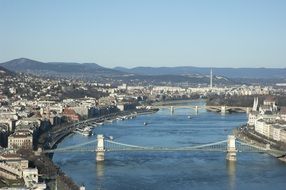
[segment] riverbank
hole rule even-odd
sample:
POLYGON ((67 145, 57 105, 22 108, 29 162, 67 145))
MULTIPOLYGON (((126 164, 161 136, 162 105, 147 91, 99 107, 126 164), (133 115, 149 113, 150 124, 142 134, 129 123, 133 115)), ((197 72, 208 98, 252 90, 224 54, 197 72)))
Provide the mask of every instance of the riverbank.
POLYGON ((267 152, 267 153, 284 162, 286 162, 285 152, 286 152, 285 150, 281 150, 281 149, 277 144, 277 143, 267 139, 259 135, 254 133, 253 130, 249 129, 247 125, 243 125, 245 126, 242 126, 233 130, 233 133, 237 139, 248 144, 251 144, 259 147, 264 148, 269 145, 272 151, 267 152))
POLYGON ((114 120, 119 117, 122 117, 136 115, 150 114, 155 113, 160 109, 135 109, 137 110, 124 111, 108 114, 101 116, 79 121, 80 122, 71 123, 62 126, 57 129, 52 129, 44 134, 40 137, 41 141, 42 142, 39 142, 40 147, 46 150, 51 149, 55 149, 60 142, 66 137, 74 132, 74 131, 80 124, 85 123, 85 124, 93 122, 100 123, 104 122, 108 120, 114 120))
MULTIPOLYGON (((108 120, 114 120, 119 117, 129 116, 136 115, 142 115, 155 113, 160 109, 135 109, 137 110, 123 111, 109 114, 102 116, 80 121, 75 123, 71 123, 60 126, 55 127, 51 129, 44 134, 40 137, 41 141, 38 146, 46 150, 53 149, 57 148, 58 144, 68 136, 73 133, 76 128, 77 128, 79 124, 83 123, 94 122, 104 122, 108 120)), ((79 189, 79 187, 74 183, 72 179, 67 176, 58 166, 54 164, 52 160, 53 154, 46 155, 40 152, 38 152, 39 155, 28 159, 33 162, 45 177, 43 177, 49 181, 48 185, 52 190, 56 186, 62 189, 79 189)))

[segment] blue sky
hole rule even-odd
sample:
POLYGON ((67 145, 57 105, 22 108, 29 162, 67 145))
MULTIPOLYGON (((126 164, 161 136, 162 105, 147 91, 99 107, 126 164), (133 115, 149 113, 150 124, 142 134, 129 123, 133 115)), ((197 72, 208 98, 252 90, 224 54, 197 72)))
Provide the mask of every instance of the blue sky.
POLYGON ((184 66, 225 67, 286 67, 286 1, 281 0, 168 0, 27 0, 0 0, 0 63, 15 58, 24 57, 47 62, 57 61, 74 62, 94 62, 107 67, 123 66, 127 67, 144 66, 184 66))

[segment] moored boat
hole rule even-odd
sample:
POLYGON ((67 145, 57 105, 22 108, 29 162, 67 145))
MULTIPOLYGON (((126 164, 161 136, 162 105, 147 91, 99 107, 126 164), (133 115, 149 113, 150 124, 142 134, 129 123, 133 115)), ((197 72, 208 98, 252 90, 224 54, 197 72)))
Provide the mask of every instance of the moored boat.
POLYGON ((78 128, 73 132, 86 136, 90 136, 91 135, 91 131, 90 127, 84 127, 86 128, 81 129, 83 128, 78 128))

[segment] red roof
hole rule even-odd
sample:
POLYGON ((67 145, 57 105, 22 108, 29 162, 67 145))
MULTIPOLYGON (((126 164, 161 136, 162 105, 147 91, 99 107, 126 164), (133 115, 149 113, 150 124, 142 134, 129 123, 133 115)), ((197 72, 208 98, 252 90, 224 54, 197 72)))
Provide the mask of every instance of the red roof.
POLYGON ((270 96, 267 96, 264 101, 269 102, 275 102, 275 101, 274 97, 270 96))
POLYGON ((76 113, 73 109, 67 108, 66 107, 63 111, 63 114, 68 115, 76 115, 76 113))
POLYGON ((280 108, 280 114, 286 114, 286 107, 284 106, 280 108))

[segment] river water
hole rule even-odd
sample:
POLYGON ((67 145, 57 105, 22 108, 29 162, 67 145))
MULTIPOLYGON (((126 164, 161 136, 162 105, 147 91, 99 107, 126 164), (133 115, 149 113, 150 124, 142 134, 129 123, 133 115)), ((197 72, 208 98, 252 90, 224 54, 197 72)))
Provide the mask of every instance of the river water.
MULTIPOLYGON (((225 161, 225 153, 221 152, 106 152, 104 163, 96 163, 95 158, 95 153, 55 153, 53 159, 56 164, 79 185, 83 183, 88 190, 98 189, 107 190, 139 190, 144 189, 148 190, 159 189, 169 190, 178 189, 188 190, 189 189, 195 190, 208 189, 212 190, 237 189, 257 189, 264 190, 269 189, 282 190, 286 189, 286 164, 266 154, 256 153, 238 153, 237 158, 237 162, 233 163, 225 161)), ((232 129, 246 122, 246 114, 240 113, 221 115, 221 114, 200 110, 198 115, 189 109, 176 109, 172 116, 169 109, 164 109, 154 114, 139 116, 131 120, 118 121, 95 128, 92 132, 109 136, 113 136, 115 141, 129 144, 145 146, 156 146, 181 147, 225 140, 232 129), (144 126, 143 122, 148 122, 148 126, 144 126), (191 113, 192 119, 187 118, 191 113)), ((64 147, 94 140, 97 136, 84 137, 77 133, 67 137, 60 143, 58 147, 64 147)), ((191 104, 203 104, 203 102, 195 102, 191 104)))

